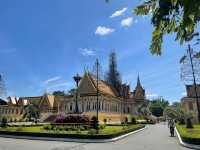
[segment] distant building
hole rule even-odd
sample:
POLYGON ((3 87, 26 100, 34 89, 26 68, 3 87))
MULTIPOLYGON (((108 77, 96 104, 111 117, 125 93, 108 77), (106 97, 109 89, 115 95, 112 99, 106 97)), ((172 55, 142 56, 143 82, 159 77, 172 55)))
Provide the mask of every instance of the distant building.
MULTIPOLYGON (((140 82, 139 76, 138 76, 136 88, 132 93, 129 86, 130 85, 122 84, 120 94, 110 85, 104 80, 99 80, 98 88, 99 90, 99 118, 101 123, 105 118, 109 122, 118 122, 125 118, 131 115, 137 115, 137 109, 142 105, 147 105, 147 102, 145 94, 145 90, 142 86, 140 82)), ((8 101, 6 105, 0 106, 0 111, 2 115, 12 116, 21 115, 24 113, 24 107, 29 104, 32 104, 38 107, 38 108, 41 113, 41 119, 45 120, 52 115, 63 113, 71 113, 75 112, 75 105, 76 91, 74 95, 60 96, 56 96, 45 93, 43 96, 33 97, 18 97, 20 98, 12 97, 8 97, 8 101)), ((97 105, 97 78, 88 72, 85 72, 81 80, 77 90, 78 92, 78 104, 79 112, 89 115, 91 117, 96 115, 97 105)))
MULTIPOLYGON (((186 89, 187 95, 181 99, 182 106, 186 113, 187 112, 193 114, 194 118, 193 117, 193 122, 198 122, 197 113, 198 115, 197 108, 196 97, 195 90, 195 86, 193 85, 186 85, 186 89)), ((197 92, 199 105, 200 107, 200 85, 197 85, 197 92)))

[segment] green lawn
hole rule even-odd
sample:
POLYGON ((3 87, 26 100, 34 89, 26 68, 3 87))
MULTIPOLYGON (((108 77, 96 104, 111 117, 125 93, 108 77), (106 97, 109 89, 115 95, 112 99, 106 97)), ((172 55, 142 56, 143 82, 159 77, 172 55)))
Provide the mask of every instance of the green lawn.
POLYGON ((176 125, 178 131, 183 141, 189 143, 193 144, 197 144, 200 145, 200 125, 193 125, 194 128, 190 129, 186 128, 186 126, 184 125, 176 125))
MULTIPOLYGON (((0 128, 0 131, 4 131, 17 132, 25 132, 38 133, 42 133, 59 134, 87 134, 95 134, 93 129, 92 129, 81 131, 75 131, 69 130, 71 131, 59 130, 47 130, 43 128, 43 126, 31 126, 27 127, 12 127, 0 128), (92 131, 93 130, 93 133, 92 131)), ((122 126, 107 126, 103 129, 101 129, 99 130, 99 134, 104 135, 106 135, 118 133, 125 131, 133 130, 136 129, 141 128, 145 125, 136 124, 138 125, 134 125, 122 126)))

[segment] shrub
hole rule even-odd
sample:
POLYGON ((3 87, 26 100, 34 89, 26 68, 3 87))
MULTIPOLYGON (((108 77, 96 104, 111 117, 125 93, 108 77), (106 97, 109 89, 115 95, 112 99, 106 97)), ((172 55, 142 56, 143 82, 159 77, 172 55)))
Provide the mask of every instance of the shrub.
POLYGON ((186 128, 193 128, 192 122, 190 118, 188 118, 186 124, 186 128))
POLYGON ((5 117, 3 117, 1 121, 1 127, 3 128, 7 126, 7 118, 5 117))
POLYGON ((21 126, 17 128, 16 131, 19 132, 23 131, 23 127, 21 126))
POLYGON ((9 122, 13 122, 13 120, 14 119, 10 118, 9 122))
POLYGON ((99 128, 101 130, 103 130, 105 127, 105 125, 100 125, 99 128))
POLYGON ((125 118, 125 122, 127 125, 128 121, 128 118, 126 116, 125 118))
POLYGON ((51 125, 44 125, 43 129, 47 130, 51 130, 51 125))
POLYGON ((96 134, 96 130, 94 129, 90 129, 88 132, 88 134, 92 135, 96 134))
POLYGON ((81 134, 81 130, 79 129, 77 129, 76 132, 76 134, 81 134))
POLYGON ((91 122, 92 128, 96 129, 100 128, 98 126, 98 121, 96 116, 93 116, 91 120, 91 122))
POLYGON ((185 120, 182 118, 181 118, 178 123, 180 125, 185 125, 185 120))
POLYGON ((136 118, 134 117, 131 118, 131 123, 134 124, 136 124, 136 118))
POLYGON ((107 119, 105 117, 104 120, 103 119, 105 126, 107 122, 107 119))
POLYGON ((17 122, 17 119, 15 117, 14 122, 17 122))

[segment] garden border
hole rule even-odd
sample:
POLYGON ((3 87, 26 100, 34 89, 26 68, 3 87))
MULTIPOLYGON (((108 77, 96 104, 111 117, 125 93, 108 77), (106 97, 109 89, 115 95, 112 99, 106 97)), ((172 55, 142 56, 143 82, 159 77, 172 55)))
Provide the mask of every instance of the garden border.
POLYGON ((175 128, 176 134, 177 134, 180 145, 181 145, 185 147, 193 149, 197 149, 200 150, 200 145, 188 144, 190 143, 183 142, 183 141, 176 127, 175 128))
POLYGON ((148 127, 146 126, 145 126, 141 128, 128 133, 123 134, 119 136, 107 139, 87 139, 71 138, 62 138, 48 137, 44 137, 28 136, 13 135, 5 134, 1 134, 0 132, 0 137, 11 138, 19 139, 36 140, 52 141, 56 141, 71 142, 88 143, 101 143, 114 142, 124 138, 138 132, 142 131, 148 127))

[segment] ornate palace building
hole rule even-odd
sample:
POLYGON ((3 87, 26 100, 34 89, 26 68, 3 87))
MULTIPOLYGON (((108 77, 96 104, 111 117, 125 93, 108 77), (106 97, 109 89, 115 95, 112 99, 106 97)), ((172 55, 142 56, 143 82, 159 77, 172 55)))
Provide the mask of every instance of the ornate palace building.
MULTIPOLYGON (((83 113, 92 117, 92 116, 96 115, 97 105, 97 78, 88 72, 85 72, 79 84, 76 92, 72 95, 60 96, 56 96, 45 93, 43 96, 31 97, 18 97, 20 98, 12 97, 8 97, 7 104, 0 105, 0 114, 8 116, 21 116, 24 112, 24 107, 27 105, 32 104, 36 106, 39 110, 41 114, 41 120, 47 120, 58 114, 63 113, 74 113, 76 108, 76 98, 77 96, 78 108, 78 112, 83 113)), ((129 85, 123 84, 119 93, 110 85, 106 81, 98 80, 98 93, 99 105, 98 103, 99 117, 100 121, 106 120, 115 122, 119 121, 125 117, 138 114, 138 107, 142 106, 146 106, 148 102, 145 96, 145 91, 140 82, 139 76, 138 75, 137 84, 135 90, 131 92, 129 85)))
MULTIPOLYGON (((198 122, 197 115, 197 107, 196 98, 195 89, 194 85, 186 85, 186 89, 187 95, 181 99, 181 103, 183 108, 185 111, 185 112, 192 113, 193 117, 193 122, 198 122)), ((197 85, 197 92, 199 105, 200 107, 200 85, 197 85)))

